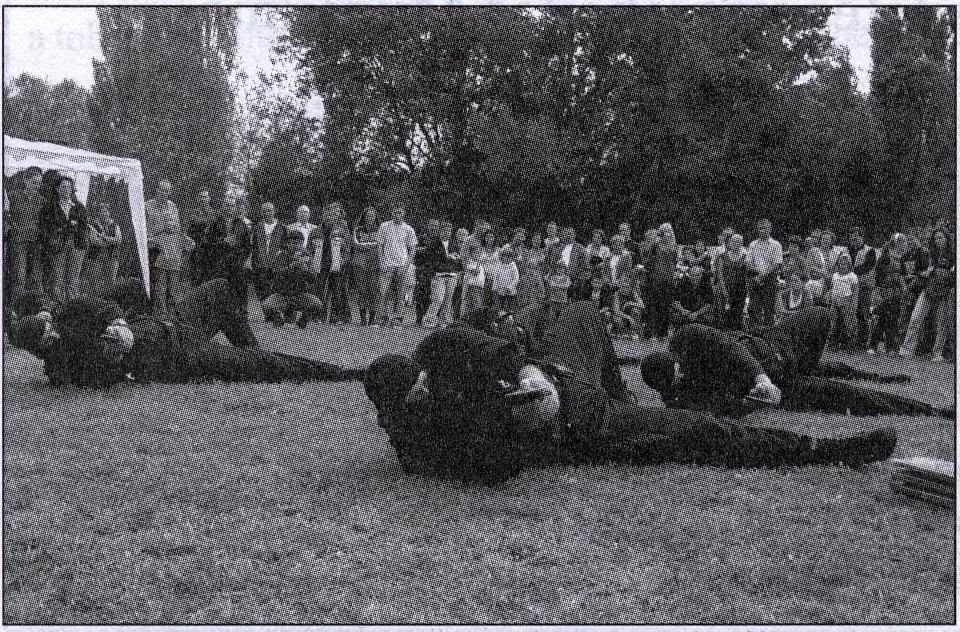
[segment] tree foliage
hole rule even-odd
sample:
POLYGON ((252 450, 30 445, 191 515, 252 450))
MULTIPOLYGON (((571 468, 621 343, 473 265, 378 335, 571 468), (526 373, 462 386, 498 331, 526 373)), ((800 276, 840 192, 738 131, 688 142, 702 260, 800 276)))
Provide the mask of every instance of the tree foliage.
MULTIPOLYGON (((319 160, 314 162, 314 176, 326 190, 374 188, 404 194, 423 212, 445 215, 459 222, 481 213, 506 222, 533 224, 549 216, 574 224, 609 226, 625 219, 644 225, 671 218, 685 231, 687 226, 710 232, 729 222, 744 227, 763 215, 773 218, 781 230, 802 231, 815 225, 860 222, 880 229, 876 209, 884 204, 876 187, 894 154, 884 136, 891 120, 856 90, 848 51, 834 45, 826 29, 830 9, 819 7, 523 7, 320 7, 279 9, 290 33, 277 50, 300 64, 302 94, 320 93, 325 107, 319 160)), ((954 148, 956 132, 943 124, 926 130, 954 148)), ((923 32, 943 38, 943 19, 939 18, 923 32)), ((916 128, 898 130, 903 144, 916 137, 916 128)), ((927 44, 926 54, 943 47, 927 44)))
POLYGON ((107 153, 138 158, 143 164, 148 192, 161 177, 169 179, 182 206, 192 204, 199 187, 210 187, 217 195, 224 190, 234 149, 233 126, 233 94, 229 81, 236 50, 236 9, 227 7, 140 7, 119 6, 98 8, 104 61, 94 60, 94 87, 89 109, 95 127, 90 141, 95 149, 107 153))
POLYGON ((44 80, 24 72, 8 85, 4 85, 3 104, 3 121, 4 133, 23 140, 49 142, 76 148, 88 149, 91 123, 87 110, 88 91, 68 79, 52 86, 44 80))
POLYGON ((876 117, 881 141, 879 185, 884 192, 889 216, 902 216, 909 222, 955 214, 956 170, 956 7, 918 7, 879 7, 871 25, 873 69, 871 84, 871 104, 876 117))

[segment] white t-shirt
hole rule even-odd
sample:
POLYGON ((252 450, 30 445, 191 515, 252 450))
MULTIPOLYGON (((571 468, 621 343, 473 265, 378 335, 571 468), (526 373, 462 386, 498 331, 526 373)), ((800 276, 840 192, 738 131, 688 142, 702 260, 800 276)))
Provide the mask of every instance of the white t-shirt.
POLYGON ((409 252, 417 246, 417 239, 414 229, 404 222, 396 222, 391 219, 380 224, 377 234, 377 240, 382 249, 381 266, 386 267, 396 267, 408 265, 410 259, 409 252))
POLYGON ((278 224, 278 223, 275 219, 272 223, 268 224, 265 221, 263 225, 266 237, 269 239, 278 224))
POLYGON ((309 222, 305 223, 296 222, 287 226, 290 231, 298 231, 302 234, 304 239, 302 247, 306 248, 308 246, 308 242, 311 232, 318 227, 309 222))
POLYGON ((839 272, 834 273, 832 277, 832 295, 834 299, 847 299, 853 296, 853 290, 858 282, 858 276, 852 271, 842 276, 839 272))
POLYGON ((569 268, 570 264, 570 260, 573 246, 573 244, 567 244, 561 251, 560 261, 562 262, 569 268))

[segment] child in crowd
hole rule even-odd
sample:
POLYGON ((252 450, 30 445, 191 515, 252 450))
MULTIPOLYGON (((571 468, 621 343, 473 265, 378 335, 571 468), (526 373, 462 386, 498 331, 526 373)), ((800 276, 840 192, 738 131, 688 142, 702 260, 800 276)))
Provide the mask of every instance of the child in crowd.
POLYGON ((282 327, 287 320, 287 315, 297 311, 302 313, 296 324, 301 328, 305 328, 309 320, 316 318, 322 313, 323 303, 313 292, 316 285, 316 276, 311 270, 311 255, 302 247, 303 238, 301 233, 295 231, 288 236, 284 243, 284 249, 278 262, 278 269, 274 276, 271 286, 271 292, 262 303, 265 319, 277 327, 282 327))
POLYGON ((551 273, 546 277, 549 309, 549 313, 551 321, 556 320, 564 307, 569 301, 569 291, 571 284, 571 279, 568 272, 568 266, 561 261, 557 261, 553 266, 551 273))
POLYGON ((836 269, 831 278, 831 287, 829 297, 832 319, 832 330, 836 344, 841 348, 847 348, 856 341, 858 323, 856 318, 857 304, 859 293, 859 281, 857 276, 853 271, 853 267, 849 255, 844 252, 838 255, 836 262, 836 269), (843 325, 842 335, 838 326, 843 325))
POLYGON ((789 314, 795 313, 808 307, 814 306, 814 299, 810 289, 806 284, 806 280, 800 271, 794 270, 789 273, 786 287, 780 290, 778 297, 777 308, 777 317, 778 323, 784 317, 789 314))
POLYGON ((498 259, 488 264, 486 270, 491 282, 491 291, 495 302, 495 306, 504 311, 514 311, 516 306, 517 286, 519 282, 519 271, 516 261, 516 252, 508 246, 501 249, 498 259))
POLYGON ((98 210, 98 215, 90 224, 90 239, 88 251, 94 291, 97 296, 105 296, 112 291, 116 280, 119 268, 119 248, 122 238, 120 229, 113 219, 110 205, 106 203, 100 203, 98 210))

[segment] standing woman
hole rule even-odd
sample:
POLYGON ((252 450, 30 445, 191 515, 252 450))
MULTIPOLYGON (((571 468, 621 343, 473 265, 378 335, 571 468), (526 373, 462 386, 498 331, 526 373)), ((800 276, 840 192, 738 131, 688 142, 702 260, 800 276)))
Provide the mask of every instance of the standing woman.
POLYGON ((896 350, 898 342, 898 325, 902 299, 905 289, 903 270, 903 258, 906 252, 907 240, 903 234, 895 233, 881 250, 878 258, 875 277, 876 281, 875 297, 876 305, 874 310, 875 322, 868 353, 875 354, 880 348, 880 344, 884 345, 883 351, 892 352, 896 350))
POLYGON ((732 330, 742 330, 745 303, 748 290, 748 284, 749 272, 746 266, 746 251, 744 247, 742 235, 734 233, 728 236, 722 252, 715 260, 715 286, 718 296, 722 301, 717 301, 718 310, 725 310, 722 320, 723 327, 732 330))
POLYGON ((378 243, 376 238, 379 225, 377 210, 373 206, 368 206, 362 211, 360 219, 354 229, 352 236, 353 255, 352 266, 353 283, 356 293, 356 300, 358 306, 361 326, 367 326, 375 323, 379 286, 379 264, 378 243))
POLYGON ((88 244, 88 217, 86 209, 76 198, 73 178, 62 176, 55 185, 54 192, 41 217, 40 232, 46 244, 46 248, 51 260, 51 272, 49 284, 50 292, 54 299, 62 302, 79 296, 79 279, 88 244))
POLYGON ((544 244, 543 235, 538 231, 531 236, 530 245, 526 250, 520 273, 520 280, 518 285, 517 308, 521 309, 529 305, 542 306, 546 300, 546 295, 544 281, 544 263, 546 255, 544 244))
POLYGON ((955 287, 955 254, 946 231, 937 229, 930 238, 930 259, 929 268, 926 272, 927 282, 913 309, 899 355, 904 356, 915 356, 920 338, 921 331, 931 311, 937 314, 936 324, 937 332, 933 352, 934 361, 942 362, 946 339, 947 329, 939 324, 947 318, 950 291, 955 287))
POLYGON ((647 293, 648 299, 649 321, 653 337, 659 339, 667 337, 673 300, 678 257, 678 247, 671 223, 663 223, 657 230, 657 243, 651 250, 647 293))

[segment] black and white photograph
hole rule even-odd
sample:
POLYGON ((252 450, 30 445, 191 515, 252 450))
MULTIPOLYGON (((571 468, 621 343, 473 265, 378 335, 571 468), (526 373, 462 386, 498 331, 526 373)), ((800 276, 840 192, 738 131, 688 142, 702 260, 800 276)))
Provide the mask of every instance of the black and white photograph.
POLYGON ((3 5, 2 467, 2 624, 11 626, 400 625, 894 626, 946 629, 956 624, 957 5, 622 4, 59 5, 3 5))

